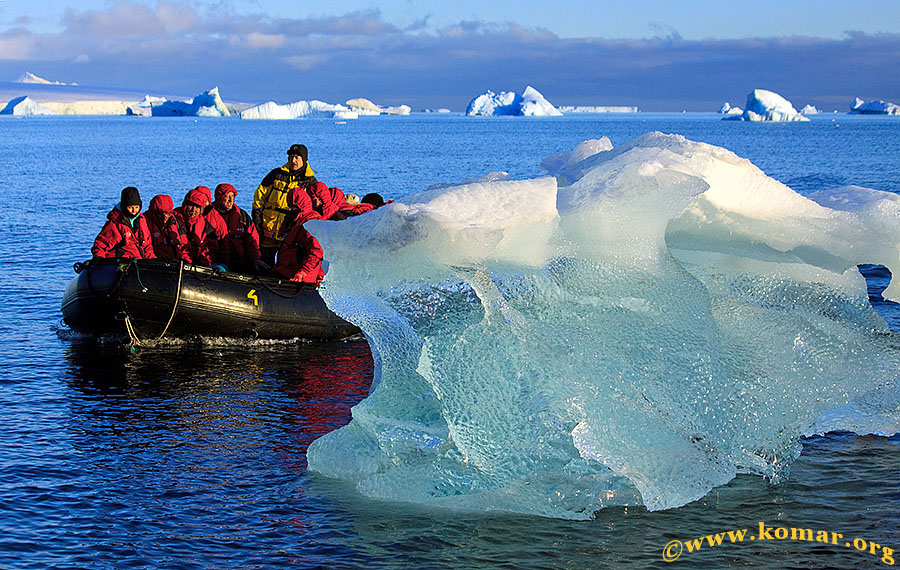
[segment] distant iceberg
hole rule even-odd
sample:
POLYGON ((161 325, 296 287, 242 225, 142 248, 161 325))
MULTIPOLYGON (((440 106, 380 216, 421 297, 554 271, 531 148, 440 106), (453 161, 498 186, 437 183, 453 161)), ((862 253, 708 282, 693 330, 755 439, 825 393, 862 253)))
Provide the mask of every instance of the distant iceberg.
POLYGON ((562 116, 561 112, 548 101, 542 94, 532 87, 528 85, 522 95, 512 92, 503 92, 497 94, 490 90, 472 99, 468 105, 465 114, 471 116, 562 116))
POLYGON ((282 119, 315 118, 356 119, 360 116, 374 116, 383 114, 400 115, 410 115, 411 109, 407 104, 394 107, 382 107, 365 98, 357 98, 346 101, 345 105, 337 104, 332 104, 317 100, 305 101, 299 101, 285 105, 281 105, 271 101, 246 109, 239 114, 242 119, 267 119, 271 120, 282 119))
POLYGON ((141 116, 187 116, 210 117, 227 117, 231 114, 219 95, 218 87, 214 88, 198 95, 189 101, 173 101, 160 97, 145 96, 143 100, 135 105, 127 108, 127 114, 141 116))
POLYGON ((0 112, 0 115, 35 116, 36 115, 52 115, 56 114, 54 111, 32 100, 27 95, 10 100, 7 104, 0 112))
POLYGON ((850 114, 871 114, 894 115, 900 115, 900 105, 880 100, 864 102, 859 98, 856 98, 851 105, 850 114))
POLYGON ((735 107, 731 106, 729 102, 726 101, 720 108, 718 112, 719 114, 732 115, 741 115, 744 111, 739 107, 735 107))
POLYGON ((606 106, 580 105, 578 106, 558 106, 557 108, 561 113, 566 114, 574 113, 575 114, 600 113, 636 113, 640 111, 637 106, 606 106))
POLYGON ((781 122, 808 121, 809 119, 798 112, 790 102, 777 93, 761 89, 754 89, 748 96, 745 110, 739 115, 727 115, 722 119, 729 120, 739 120, 757 122, 781 122))
POLYGON ((382 107, 365 98, 357 98, 346 101, 345 105, 360 115, 379 115, 383 114, 396 115, 409 115, 411 111, 410 107, 405 105, 382 107))
POLYGON ((358 118, 358 112, 342 105, 331 104, 316 100, 310 101, 299 101, 284 105, 280 105, 271 101, 246 109, 239 114, 242 119, 258 119, 279 120, 305 118, 336 118, 345 120, 358 118))
POLYGON ((50 85, 77 85, 77 83, 67 83, 56 81, 50 81, 43 78, 37 76, 30 72, 26 72, 14 82, 21 83, 37 84, 50 85))
POLYGON ((813 105, 807 103, 800 111, 801 114, 805 116, 818 114, 821 112, 813 105))

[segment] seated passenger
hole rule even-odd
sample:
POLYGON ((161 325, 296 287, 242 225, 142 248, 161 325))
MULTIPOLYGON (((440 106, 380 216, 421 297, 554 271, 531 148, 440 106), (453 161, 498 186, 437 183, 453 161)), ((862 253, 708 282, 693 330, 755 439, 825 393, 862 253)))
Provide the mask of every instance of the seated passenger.
POLYGON ((175 209, 174 213, 185 229, 187 235, 189 254, 195 265, 211 266, 218 249, 218 239, 213 225, 207 222, 202 213, 204 206, 207 202, 203 192, 198 187, 187 192, 181 207, 175 209))
POLYGON ((212 222, 214 217, 221 219, 226 231, 224 238, 220 238, 218 253, 215 261, 225 265, 229 271, 235 271, 245 273, 253 273, 270 269, 270 266, 260 259, 259 238, 256 227, 248 213, 240 209, 235 203, 236 190, 231 184, 219 184, 215 189, 214 209, 206 215, 207 221, 212 222))
POLYGON ((164 259, 182 260, 187 263, 192 263, 188 243, 188 239, 183 225, 174 215, 172 198, 164 193, 154 197, 151 201, 145 217, 150 231, 154 252, 157 258, 164 259))
POLYGON ((140 214, 142 203, 138 189, 134 187, 125 187, 121 193, 120 202, 108 213, 106 222, 97 236, 92 247, 92 254, 98 258, 127 258, 150 259, 155 257, 152 245, 151 235, 144 216, 140 214))
POLYGON ((220 240, 224 239, 228 232, 224 222, 221 218, 214 213, 214 208, 212 196, 209 188, 205 186, 198 186, 194 188, 202 193, 205 199, 205 204, 202 209, 201 215, 211 224, 215 230, 217 239, 220 240))
POLYGON ((273 269, 275 273, 292 281, 319 285, 324 277, 324 272, 322 268, 323 252, 321 245, 304 227, 302 223, 294 225, 285 237, 277 255, 277 261, 273 269))

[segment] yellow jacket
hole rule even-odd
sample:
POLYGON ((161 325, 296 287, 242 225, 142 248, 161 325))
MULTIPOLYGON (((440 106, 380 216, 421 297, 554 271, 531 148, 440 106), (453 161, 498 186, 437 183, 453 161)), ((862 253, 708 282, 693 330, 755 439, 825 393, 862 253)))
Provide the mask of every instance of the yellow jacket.
POLYGON ((298 187, 305 187, 315 181, 314 173, 307 163, 302 171, 290 171, 287 163, 279 168, 273 169, 262 181, 255 192, 252 207, 252 217, 260 234, 260 247, 276 247, 281 245, 281 241, 278 237, 288 209, 287 197, 291 189, 298 187))

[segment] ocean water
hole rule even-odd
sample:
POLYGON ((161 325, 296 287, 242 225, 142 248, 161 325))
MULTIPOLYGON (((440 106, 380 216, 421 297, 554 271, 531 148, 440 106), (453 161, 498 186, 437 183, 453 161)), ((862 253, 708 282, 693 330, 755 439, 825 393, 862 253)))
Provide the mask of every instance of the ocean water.
MULTIPOLYGON (((307 472, 306 447, 316 438, 350 421, 350 408, 367 396, 373 364, 366 342, 312 343, 187 342, 133 351, 116 340, 81 338, 60 326, 59 302, 75 262, 88 258, 91 242, 123 185, 138 185, 146 202, 161 191, 179 198, 189 187, 229 182, 238 189, 238 205, 247 208, 258 179, 284 160, 284 150, 295 141, 310 146, 310 163, 322 181, 354 193, 377 191, 394 200, 434 185, 505 170, 515 179, 537 178, 541 159, 606 134, 616 146, 650 130, 677 134, 730 149, 802 194, 853 184, 900 194, 900 122, 891 117, 818 116, 804 124, 748 124, 719 121, 716 115, 641 114, 534 119, 425 115, 365 118, 355 121, 266 121, 60 117, 0 120, 0 231, 0 292, 2 296, 0 402, 5 429, 0 436, 0 568, 583 568, 660 567, 675 550, 670 544, 746 528, 757 539, 684 550, 672 566, 818 568, 881 567, 894 563, 886 550, 900 545, 900 438, 834 433, 807 439, 786 480, 777 485, 744 474, 685 507, 655 512, 639 507, 613 507, 599 511, 594 520, 577 522, 494 512, 435 509, 363 498, 346 484, 307 472), (758 532, 761 522, 768 528, 810 528, 844 535, 836 544, 789 539, 758 532)), ((870 282, 876 304, 895 331, 900 331, 897 306, 876 299, 887 275, 875 268, 870 282)))

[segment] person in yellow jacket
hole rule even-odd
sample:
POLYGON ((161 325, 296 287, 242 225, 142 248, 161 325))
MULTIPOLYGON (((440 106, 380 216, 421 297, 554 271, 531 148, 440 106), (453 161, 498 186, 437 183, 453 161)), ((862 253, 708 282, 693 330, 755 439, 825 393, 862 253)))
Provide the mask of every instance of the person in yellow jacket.
POLYGON ((301 144, 293 144, 287 151, 288 159, 286 164, 269 172, 255 191, 252 207, 252 218, 257 228, 260 238, 260 249, 261 257, 268 265, 274 265, 276 253, 283 242, 285 217, 288 212, 288 193, 295 188, 314 188, 317 184, 314 173, 308 164, 308 148, 301 144))

